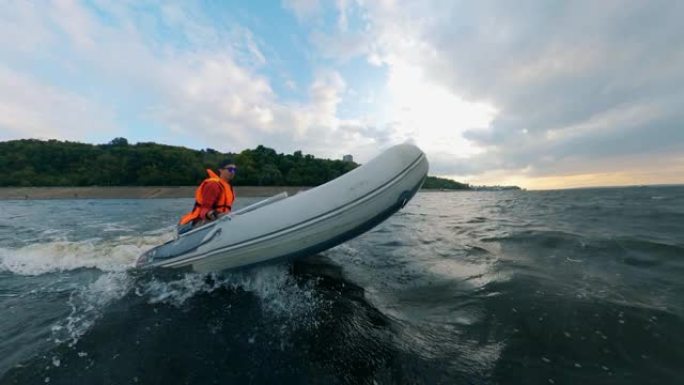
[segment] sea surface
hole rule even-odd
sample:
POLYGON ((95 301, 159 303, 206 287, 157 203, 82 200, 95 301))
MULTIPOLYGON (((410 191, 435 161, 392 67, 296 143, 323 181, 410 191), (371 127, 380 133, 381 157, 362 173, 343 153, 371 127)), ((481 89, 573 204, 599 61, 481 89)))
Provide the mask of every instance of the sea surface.
MULTIPOLYGON (((189 199, 0 201, 0 384, 585 384, 684 384, 684 186, 547 191, 461 192, 420 192, 405 208, 368 233, 319 255, 249 270, 206 275, 161 270, 140 272, 132 268, 139 254, 173 237, 173 224, 192 203, 189 199)), ((236 201, 241 207, 257 200, 245 198, 236 201)))

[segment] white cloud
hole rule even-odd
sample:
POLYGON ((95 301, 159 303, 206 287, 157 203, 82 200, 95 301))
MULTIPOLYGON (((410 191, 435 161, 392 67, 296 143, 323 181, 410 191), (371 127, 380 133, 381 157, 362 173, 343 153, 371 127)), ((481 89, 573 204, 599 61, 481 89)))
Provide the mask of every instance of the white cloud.
POLYGON ((481 101, 469 101, 456 93, 448 86, 431 77, 420 58, 435 55, 434 50, 413 31, 404 31, 418 20, 414 14, 402 14, 396 10, 402 5, 375 3, 367 4, 369 9, 357 9, 358 5, 343 1, 338 4, 339 28, 332 33, 314 29, 311 38, 314 45, 325 56, 345 62, 354 57, 364 55, 371 64, 385 68, 387 72, 385 87, 375 104, 379 108, 357 122, 361 126, 383 127, 382 131, 361 130, 357 132, 382 132, 382 139, 392 144, 411 141, 430 154, 453 154, 452 159, 461 159, 482 151, 462 136, 468 130, 486 128, 491 122, 497 111, 490 105, 481 101), (347 18, 351 10, 362 20, 358 23, 366 30, 349 30, 347 18))
POLYGON ((321 5, 319 0, 283 0, 282 3, 284 7, 292 11, 300 21, 303 21, 310 17, 314 16, 319 13, 321 9, 321 5))
POLYGON ((341 31, 347 31, 348 27, 348 13, 350 5, 348 0, 336 0, 336 6, 339 14, 338 21, 338 29, 341 31))
MULTIPOLYGON (((64 2, 39 10, 20 4, 9 12, 15 28, 35 28, 46 42, 45 51, 65 51, 69 56, 51 56, 48 62, 67 71, 84 71, 101 84, 91 84, 99 98, 93 100, 71 89, 68 84, 55 84, 52 78, 34 78, 17 70, 1 79, 6 83, 11 79, 24 79, 16 87, 26 89, 27 96, 11 99, 8 92, 2 106, 5 114, 0 134, 5 137, 49 137, 85 139, 85 127, 103 128, 117 136, 115 122, 131 117, 115 115, 125 108, 109 93, 113 87, 124 97, 138 98, 146 103, 137 106, 137 119, 170 129, 166 133, 147 139, 172 144, 187 144, 189 139, 195 144, 227 151, 236 151, 262 144, 274 147, 280 151, 291 151, 299 149, 325 156, 338 156, 346 146, 333 139, 342 122, 337 117, 337 107, 347 85, 335 70, 320 70, 309 87, 308 101, 300 102, 285 102, 271 89, 271 80, 257 70, 269 62, 259 46, 263 43, 245 27, 233 24, 225 31, 214 30, 196 14, 175 4, 163 6, 156 20, 137 20, 133 11, 120 4, 101 10, 111 19, 104 23, 88 8, 78 3, 64 2), (148 29, 160 23, 171 28, 191 44, 189 50, 165 40, 158 41, 148 29), (66 41, 55 36, 67 36, 66 41)), ((35 51, 17 56, 29 64, 41 59, 35 51)), ((0 37, 1 46, 17 52, 17 45, 0 37)), ((33 31, 26 31, 29 39, 33 31)))
POLYGON ((96 134, 116 133, 116 128, 113 123, 113 111, 105 107, 96 104, 76 94, 70 93, 42 83, 31 77, 11 70, 0 65, 0 140, 6 140, 26 138, 28 133, 31 138, 74 140, 82 140, 96 134))
POLYGON ((325 6, 316 0, 289 0, 283 2, 311 32, 310 41, 317 48, 313 80, 307 84, 279 72, 278 78, 288 89, 301 93, 298 102, 284 100, 272 87, 275 79, 268 78, 275 52, 263 39, 235 21, 216 27, 188 3, 163 3, 156 12, 138 12, 139 2, 96 2, 90 5, 67 1, 46 3, 12 2, 0 13, 0 138, 47 136, 86 140, 92 128, 117 135, 131 119, 161 127, 161 135, 144 139, 174 144, 188 144, 235 151, 261 143, 283 151, 302 150, 329 157, 351 152, 361 162, 388 145, 410 139, 428 151, 434 173, 484 179, 505 176, 516 179, 616 173, 633 158, 644 162, 639 170, 662 169, 684 151, 684 110, 684 23, 684 3, 674 1, 655 4, 641 1, 548 3, 532 1, 514 3, 425 0, 420 2, 338 0, 325 6), (373 88, 372 103, 349 113, 347 102, 369 99, 371 95, 342 75, 348 60, 360 57, 386 71, 384 89, 373 88), (338 17, 332 27, 321 24, 332 7, 338 17))
POLYGON ((353 57, 366 54, 370 49, 368 39, 363 33, 356 31, 350 31, 339 34, 331 34, 320 31, 314 31, 310 38, 311 42, 316 48, 322 56, 337 59, 342 62, 347 61, 353 57))
POLYGON ((40 14, 41 6, 35 3, 21 1, 12 3, 11 6, 5 5, 6 9, 0 13, 0 57, 4 62, 8 60, 15 54, 27 54, 36 55, 40 53, 40 47, 54 43, 55 37, 51 34, 46 25, 45 20, 40 14))
MULTIPOLYGON (((398 62, 420 71, 426 82, 444 87, 446 93, 460 100, 491 105, 496 112, 487 128, 475 128, 458 131, 475 148, 467 160, 461 158, 462 152, 427 148, 438 161, 433 163, 433 173, 476 176, 497 171, 523 178, 598 172, 614 169, 617 160, 632 157, 647 161, 643 166, 655 170, 675 154, 684 152, 684 130, 680 129, 684 116, 679 106, 684 102, 684 23, 684 4, 674 1, 652 3, 636 1, 599 3, 584 1, 553 3, 530 1, 509 3, 503 2, 429 1, 419 2, 366 2, 365 6, 370 26, 367 59, 393 71, 398 62)), ((434 117, 441 116, 430 126, 446 131, 447 121, 459 122, 449 109, 439 107, 438 96, 432 95, 434 117)))
POLYGON ((426 79, 421 68, 394 60, 390 67, 387 83, 388 97, 386 101, 389 110, 388 116, 394 123, 394 129, 400 141, 410 139, 426 151, 433 152, 450 153, 457 157, 463 158, 478 152, 462 135, 468 129, 488 127, 496 111, 487 104, 469 102, 455 95, 445 86, 433 83, 426 79))

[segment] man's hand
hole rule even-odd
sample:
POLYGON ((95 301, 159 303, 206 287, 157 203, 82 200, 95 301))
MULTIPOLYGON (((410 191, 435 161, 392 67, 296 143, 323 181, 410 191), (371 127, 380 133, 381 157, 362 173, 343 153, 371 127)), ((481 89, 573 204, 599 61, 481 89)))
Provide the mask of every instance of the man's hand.
POLYGON ((206 214, 206 219, 212 221, 217 219, 218 215, 218 214, 216 211, 212 210, 206 214))

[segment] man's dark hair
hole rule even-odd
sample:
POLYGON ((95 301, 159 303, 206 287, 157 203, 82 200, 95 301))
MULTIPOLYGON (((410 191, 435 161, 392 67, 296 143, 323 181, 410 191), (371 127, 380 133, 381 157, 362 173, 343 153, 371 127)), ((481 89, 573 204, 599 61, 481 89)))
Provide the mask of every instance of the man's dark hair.
POLYGON ((226 166, 231 164, 235 164, 233 159, 229 158, 227 158, 223 160, 219 163, 219 169, 225 168, 226 166))

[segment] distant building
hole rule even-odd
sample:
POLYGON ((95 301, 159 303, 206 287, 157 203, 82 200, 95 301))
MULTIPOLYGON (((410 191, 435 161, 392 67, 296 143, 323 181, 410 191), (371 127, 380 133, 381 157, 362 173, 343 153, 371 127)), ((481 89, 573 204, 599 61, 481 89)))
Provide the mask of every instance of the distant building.
POLYGON ((353 162, 353 156, 351 155, 344 155, 343 157, 343 161, 346 162, 353 162))

